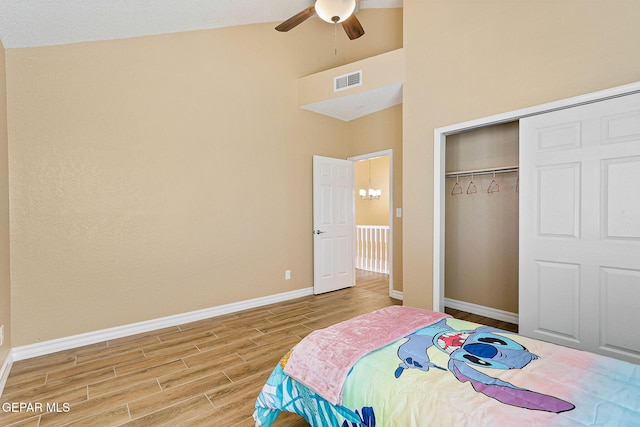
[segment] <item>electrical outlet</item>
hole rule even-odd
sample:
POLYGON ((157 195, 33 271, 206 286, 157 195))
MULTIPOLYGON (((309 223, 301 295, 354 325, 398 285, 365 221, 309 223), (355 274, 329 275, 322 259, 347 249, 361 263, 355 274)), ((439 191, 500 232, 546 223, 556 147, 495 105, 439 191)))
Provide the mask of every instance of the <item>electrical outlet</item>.
POLYGON ((285 270, 285 280, 291 280, 291 270, 285 270))

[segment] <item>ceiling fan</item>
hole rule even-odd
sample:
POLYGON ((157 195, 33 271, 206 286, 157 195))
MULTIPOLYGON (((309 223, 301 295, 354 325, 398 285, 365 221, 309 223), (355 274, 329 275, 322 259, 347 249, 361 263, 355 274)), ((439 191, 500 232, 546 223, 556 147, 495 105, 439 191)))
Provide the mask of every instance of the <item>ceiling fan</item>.
POLYGON ((358 0, 316 0, 314 4, 288 19, 274 28, 278 31, 285 32, 290 30, 316 14, 323 20, 327 22, 336 24, 341 23, 349 39, 353 40, 358 38, 366 33, 354 13, 355 7, 358 0))

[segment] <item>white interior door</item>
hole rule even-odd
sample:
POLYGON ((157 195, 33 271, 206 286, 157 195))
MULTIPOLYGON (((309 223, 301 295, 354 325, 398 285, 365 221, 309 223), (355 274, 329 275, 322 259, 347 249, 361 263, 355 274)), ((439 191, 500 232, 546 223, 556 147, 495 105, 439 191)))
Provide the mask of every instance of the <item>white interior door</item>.
POLYGON ((519 292, 520 334, 635 362, 640 362, 640 334, 629 332, 638 330, 640 319, 637 314, 640 291, 640 94, 634 94, 520 119, 520 255, 519 292))
POLYGON ((355 225, 354 221, 353 166, 353 161, 317 156, 313 156, 313 179, 314 267, 314 293, 319 294, 355 285, 354 258, 353 246, 355 225))

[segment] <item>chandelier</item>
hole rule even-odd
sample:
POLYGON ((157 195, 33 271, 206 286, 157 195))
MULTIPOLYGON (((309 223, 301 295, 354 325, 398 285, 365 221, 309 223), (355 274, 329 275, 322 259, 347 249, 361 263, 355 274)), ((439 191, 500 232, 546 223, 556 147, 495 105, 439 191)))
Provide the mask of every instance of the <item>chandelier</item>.
POLYGON ((369 158, 368 163, 368 189, 363 188, 359 189, 359 195, 362 200, 375 200, 380 199, 382 193, 381 189, 374 189, 371 184, 371 161, 369 158))

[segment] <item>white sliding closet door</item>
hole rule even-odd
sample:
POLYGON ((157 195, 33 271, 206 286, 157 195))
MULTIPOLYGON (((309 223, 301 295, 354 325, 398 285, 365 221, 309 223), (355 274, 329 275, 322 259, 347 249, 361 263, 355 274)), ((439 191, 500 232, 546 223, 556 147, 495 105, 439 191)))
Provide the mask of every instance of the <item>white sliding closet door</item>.
POLYGON ((520 119, 520 250, 519 293, 520 333, 536 338, 640 363, 639 305, 640 299, 640 94, 634 94, 520 119))

